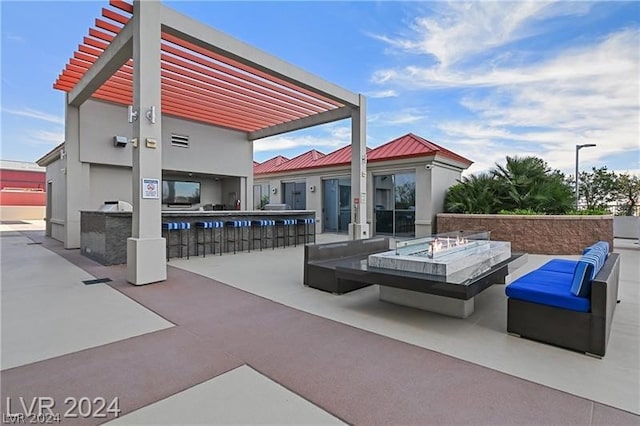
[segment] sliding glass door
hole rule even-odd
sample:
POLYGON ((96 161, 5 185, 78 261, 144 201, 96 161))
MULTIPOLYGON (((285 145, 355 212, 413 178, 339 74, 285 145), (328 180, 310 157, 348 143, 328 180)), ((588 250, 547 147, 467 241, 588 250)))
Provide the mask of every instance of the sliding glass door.
POLYGON ((396 236, 407 237, 415 235, 415 172, 408 172, 374 176, 374 194, 375 226, 376 234, 387 234, 396 236))
POLYGON ((323 205, 322 209, 323 213, 324 229, 325 232, 347 232, 350 219, 350 213, 351 183, 350 178, 340 178, 338 179, 329 179, 323 180, 323 205))

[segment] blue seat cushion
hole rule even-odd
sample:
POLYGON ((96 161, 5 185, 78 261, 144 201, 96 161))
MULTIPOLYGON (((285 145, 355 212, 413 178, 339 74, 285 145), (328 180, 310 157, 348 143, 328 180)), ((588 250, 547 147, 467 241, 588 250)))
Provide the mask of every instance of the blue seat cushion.
POLYGON ((186 222, 164 222, 166 223, 162 223, 162 229, 169 230, 181 230, 190 229, 190 223, 186 222))
POLYGON ((227 221, 226 224, 227 226, 237 228, 246 227, 250 227, 251 225, 251 221, 245 220, 235 220, 231 221, 227 221))
POLYGON ((569 274, 573 275, 574 272, 577 265, 577 260, 557 259, 553 259, 542 266, 538 270, 544 270, 554 272, 560 272, 569 274))
POLYGON ((559 272, 537 269, 523 276, 507 286, 505 292, 508 297, 525 301, 535 303, 581 312, 590 312, 590 298, 576 296, 571 293, 572 275, 564 272, 559 272))

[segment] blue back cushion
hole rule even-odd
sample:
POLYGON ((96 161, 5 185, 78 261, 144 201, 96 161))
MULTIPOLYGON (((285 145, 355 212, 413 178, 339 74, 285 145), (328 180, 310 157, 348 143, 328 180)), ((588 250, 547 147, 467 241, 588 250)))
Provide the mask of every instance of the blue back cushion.
POLYGON ((594 244, 588 247, 587 247, 583 250, 583 254, 587 253, 591 250, 595 248, 598 248, 605 251, 605 253, 609 253, 609 243, 605 241, 599 241, 594 244))
POLYGON ((581 297, 588 297, 590 294, 590 284, 594 275, 595 263, 590 262, 580 259, 577 264, 573 276, 570 291, 573 295, 581 297))
POLYGON ((581 297, 589 297, 591 290, 591 282, 600 270, 606 261, 608 254, 608 244, 606 243, 601 245, 597 244, 590 247, 577 263, 573 276, 570 292, 574 295, 581 297))

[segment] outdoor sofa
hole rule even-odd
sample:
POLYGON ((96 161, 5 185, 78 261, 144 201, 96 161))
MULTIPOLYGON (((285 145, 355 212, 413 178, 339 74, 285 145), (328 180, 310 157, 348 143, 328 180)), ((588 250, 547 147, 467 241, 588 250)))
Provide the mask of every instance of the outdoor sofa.
POLYGON ((379 253, 389 250, 389 237, 376 237, 376 238, 352 240, 330 243, 305 245, 304 260, 304 285, 337 294, 341 294, 371 285, 371 283, 341 279, 336 276, 336 268, 340 266, 354 267, 362 261, 366 262, 369 254, 379 253))
POLYGON ((618 291, 620 263, 618 254, 609 252, 609 243, 601 241, 585 249, 582 257, 578 260, 554 259, 537 269, 519 278, 507 286, 505 290, 508 300, 507 329, 508 333, 601 357, 605 354, 614 313, 618 299, 618 291))

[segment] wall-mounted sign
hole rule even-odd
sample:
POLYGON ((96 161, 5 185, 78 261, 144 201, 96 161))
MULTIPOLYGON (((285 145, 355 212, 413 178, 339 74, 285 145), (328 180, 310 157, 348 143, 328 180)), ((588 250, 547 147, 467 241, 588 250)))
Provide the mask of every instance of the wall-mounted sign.
POLYGON ((142 178, 142 199, 159 199, 159 179, 142 178))

